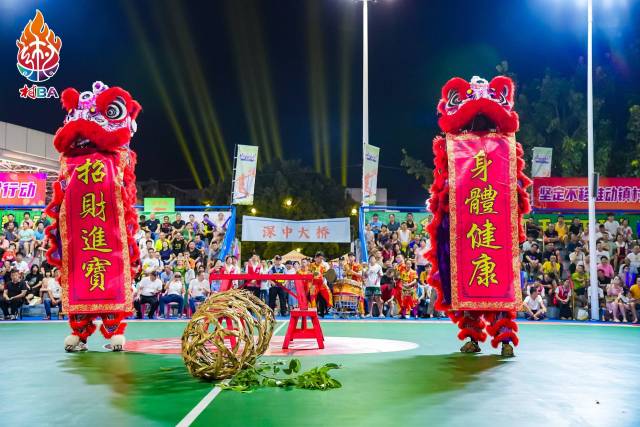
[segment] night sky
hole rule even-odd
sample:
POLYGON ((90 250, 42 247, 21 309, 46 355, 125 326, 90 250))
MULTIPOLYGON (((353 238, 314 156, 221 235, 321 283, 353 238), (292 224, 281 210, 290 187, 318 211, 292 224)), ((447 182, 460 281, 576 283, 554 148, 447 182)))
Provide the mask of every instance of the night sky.
MULTIPOLYGON (((505 58, 521 81, 541 76, 547 67, 559 74, 571 75, 580 56, 586 55, 586 0, 476 0, 472 1, 380 0, 369 7, 370 144, 382 147, 379 186, 389 188, 389 197, 403 204, 423 204, 426 196, 417 182, 400 168, 401 147, 414 156, 431 163, 431 140, 438 132, 435 113, 440 88, 447 79, 456 75, 469 79, 475 74, 491 79, 496 74, 495 65, 505 58)), ((57 100, 19 100, 17 89, 27 82, 16 72, 16 40, 37 7, 43 12, 46 21, 63 40, 59 73, 44 84, 61 90, 69 86, 86 91, 95 79, 127 89, 143 106, 132 146, 139 154, 138 176, 140 180, 152 178, 184 187, 195 186, 180 150, 136 35, 122 1, 61 1, 0 0, 0 120, 54 133, 64 117, 57 100)), ((342 27, 344 21, 351 24, 349 114, 349 186, 360 186, 361 140, 361 3, 350 0, 232 0, 248 10, 253 7, 259 19, 285 158, 301 158, 305 164, 312 165, 308 25, 308 2, 319 2, 315 18, 320 29, 323 50, 317 52, 324 66, 328 129, 330 137, 332 176, 340 180, 340 108, 342 27)), ((175 7, 182 8, 210 92, 195 95, 210 98, 218 114, 221 129, 230 157, 235 144, 251 144, 240 92, 239 74, 235 59, 227 1, 128 1, 140 19, 140 29, 148 38, 161 75, 173 102, 172 106, 190 141, 185 109, 177 97, 169 63, 178 60, 181 71, 190 66, 177 58, 176 49, 167 49, 164 38, 180 50, 180 42, 168 28, 175 7)), ((630 90, 638 90, 637 71, 626 66, 629 41, 638 39, 639 1, 595 1, 595 62, 615 60, 617 77, 629 83, 630 90)), ((191 86, 186 71, 180 76, 187 88, 191 86)))

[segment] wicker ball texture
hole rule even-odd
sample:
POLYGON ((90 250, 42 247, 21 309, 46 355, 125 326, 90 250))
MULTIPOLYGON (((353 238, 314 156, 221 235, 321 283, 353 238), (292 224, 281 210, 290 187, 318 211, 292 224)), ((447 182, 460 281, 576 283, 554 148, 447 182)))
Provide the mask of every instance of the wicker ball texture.
POLYGON ((273 311, 263 302, 248 291, 235 289, 217 293, 208 298, 197 310, 188 324, 182 336, 182 356, 189 372, 195 377, 211 380, 230 378, 244 367, 253 364, 268 348, 276 324, 273 311), (235 343, 229 338, 235 336, 235 343))

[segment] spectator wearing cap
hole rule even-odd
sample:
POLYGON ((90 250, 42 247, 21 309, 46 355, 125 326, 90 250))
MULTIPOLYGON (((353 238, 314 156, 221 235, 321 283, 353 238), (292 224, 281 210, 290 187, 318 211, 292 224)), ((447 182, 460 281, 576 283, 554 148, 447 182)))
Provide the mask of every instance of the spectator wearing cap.
POLYGON ((158 307, 159 303, 158 296, 162 291, 163 285, 156 272, 152 271, 139 282, 137 287, 136 294, 134 298, 134 307, 135 307, 138 319, 142 319, 143 315, 141 307, 143 303, 149 305, 148 319, 152 319, 158 307))
MULTIPOLYGON (((287 312, 287 293, 283 287, 285 281, 271 281, 271 286, 269 290, 269 305, 274 312, 276 308, 276 297, 279 301, 280 309, 280 315, 285 316, 287 312)), ((268 274, 286 274, 287 272, 285 267, 282 263, 282 259, 280 255, 276 255, 274 258, 274 263, 268 271, 268 274)))

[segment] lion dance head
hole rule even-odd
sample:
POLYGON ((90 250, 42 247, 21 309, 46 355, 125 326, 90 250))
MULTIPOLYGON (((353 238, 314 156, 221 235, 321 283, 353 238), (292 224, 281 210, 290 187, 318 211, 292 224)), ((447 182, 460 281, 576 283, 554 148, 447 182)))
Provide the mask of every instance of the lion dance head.
POLYGON ((132 98, 128 92, 119 87, 109 87, 99 80, 92 84, 92 90, 79 93, 76 89, 70 88, 66 89, 62 92, 61 99, 62 104, 67 113, 63 126, 58 129, 54 138, 54 145, 57 151, 66 156, 86 155, 97 151, 112 152, 122 148, 127 148, 131 139, 137 128, 136 118, 141 110, 140 104, 132 98))
POLYGON ((514 84, 510 78, 503 76, 498 76, 489 81, 474 75, 470 82, 458 77, 450 79, 443 87, 440 101, 437 108, 439 116, 438 124, 444 133, 460 133, 466 131, 480 132, 485 131, 494 131, 506 133, 517 132, 519 125, 518 114, 513 110, 514 100, 514 84))

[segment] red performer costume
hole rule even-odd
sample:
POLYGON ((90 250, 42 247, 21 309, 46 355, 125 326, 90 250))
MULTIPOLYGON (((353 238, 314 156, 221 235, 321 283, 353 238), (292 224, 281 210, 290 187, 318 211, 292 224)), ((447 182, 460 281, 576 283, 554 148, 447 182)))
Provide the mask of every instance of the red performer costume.
POLYGON ((54 221, 46 230, 52 247, 47 251, 47 260, 61 270, 62 300, 63 310, 68 313, 72 334, 65 339, 65 351, 87 350, 86 340, 96 329, 93 320, 99 317, 103 320, 100 329, 104 337, 111 340, 112 351, 123 350, 125 323, 121 322, 132 312, 132 281, 139 268, 139 250, 133 237, 138 228, 137 217, 134 207, 136 200, 135 173, 136 154, 128 147, 136 128, 136 118, 142 107, 126 91, 118 87, 110 88, 99 81, 92 84, 92 90, 80 93, 71 87, 62 92, 61 101, 67 115, 63 126, 57 130, 53 143, 60 156, 61 167, 59 177, 53 187, 53 199, 45 211, 54 221))
POLYGON ((364 299, 363 276, 363 270, 362 265, 357 262, 356 259, 355 253, 349 253, 347 262, 345 262, 344 266, 345 278, 358 282, 361 286, 361 292, 359 296, 358 311, 360 315, 364 315, 364 299))
POLYGON ((326 302, 329 309, 333 306, 333 299, 329 288, 326 283, 324 275, 327 271, 327 267, 324 262, 324 257, 322 253, 317 253, 315 256, 315 261, 311 263, 309 268, 314 277, 309 288, 309 307, 313 308, 317 308, 317 297, 319 293, 326 302))
POLYGON ((513 110, 514 84, 508 77, 499 76, 489 82, 476 76, 470 82, 454 77, 442 88, 442 97, 438 105, 439 125, 446 136, 434 138, 434 177, 429 204, 433 219, 428 228, 433 247, 426 255, 433 265, 428 281, 437 291, 436 310, 445 311, 460 328, 460 340, 469 339, 461 348, 461 352, 480 352, 479 345, 489 334, 493 348, 502 343, 502 356, 513 356, 513 345, 518 345, 516 313, 522 302, 519 275, 519 243, 525 239, 521 216, 530 210, 526 188, 532 183, 524 174, 523 148, 514 139, 519 126, 518 114, 513 110))
POLYGON ((417 272, 411 268, 410 260, 397 267, 399 278, 396 288, 396 296, 400 309, 401 318, 405 318, 407 313, 411 316, 411 312, 418 302, 417 293, 417 272))

